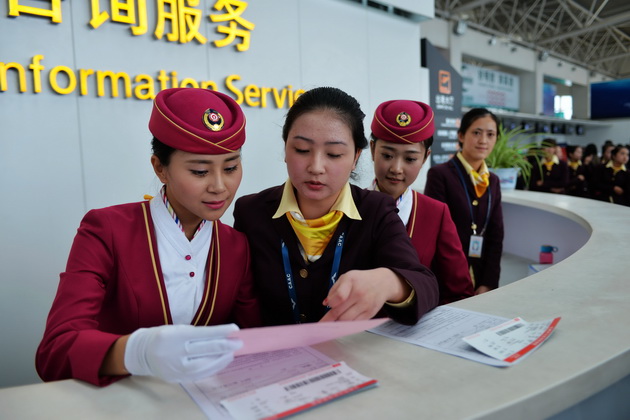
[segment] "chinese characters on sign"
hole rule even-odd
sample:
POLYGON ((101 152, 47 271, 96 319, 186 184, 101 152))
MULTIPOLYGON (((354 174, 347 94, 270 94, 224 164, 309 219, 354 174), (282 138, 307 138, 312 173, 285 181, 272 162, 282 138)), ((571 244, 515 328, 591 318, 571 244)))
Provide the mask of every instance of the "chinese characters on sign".
MULTIPOLYGON (((188 43, 194 40, 201 44, 205 44, 209 41, 200 31, 201 24, 203 19, 203 11, 197 8, 201 0, 155 0, 156 14, 156 22, 153 34, 158 39, 165 39, 170 42, 188 43)), ((236 49, 241 52, 249 50, 251 33, 256 25, 242 17, 248 5, 247 1, 233 0, 216 0, 213 7, 218 12, 208 14, 209 22, 220 23, 216 28, 216 32, 225 37, 211 42, 218 48, 226 47, 238 41, 235 45, 236 49)), ((135 36, 143 35, 148 32, 147 0, 90 0, 91 16, 88 24, 95 30, 108 21, 118 23, 130 25, 131 33, 135 36)), ((62 13, 61 0, 49 0, 50 8, 43 8, 26 5, 29 0, 8 0, 9 8, 9 16, 31 15, 49 18, 54 23, 62 23, 62 13)))

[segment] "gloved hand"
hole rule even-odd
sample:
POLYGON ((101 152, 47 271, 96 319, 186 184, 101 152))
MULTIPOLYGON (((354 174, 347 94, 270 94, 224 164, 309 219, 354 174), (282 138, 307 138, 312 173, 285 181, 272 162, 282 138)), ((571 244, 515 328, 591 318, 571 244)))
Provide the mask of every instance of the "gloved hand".
POLYGON ((240 329, 234 323, 225 325, 196 327, 191 325, 166 325, 139 329, 130 335, 125 348, 124 361, 125 368, 133 375, 148 375, 157 377, 169 382, 185 382, 197 380, 213 375, 227 366, 234 359, 234 352, 243 346, 242 340, 227 338, 229 334, 240 329))

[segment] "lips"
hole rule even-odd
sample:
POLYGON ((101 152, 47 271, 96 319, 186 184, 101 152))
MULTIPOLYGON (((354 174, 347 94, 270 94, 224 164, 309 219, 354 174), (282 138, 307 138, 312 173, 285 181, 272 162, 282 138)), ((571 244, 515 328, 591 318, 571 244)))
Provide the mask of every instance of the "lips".
POLYGON ((205 206, 210 208, 211 209, 215 210, 220 209, 224 206, 225 202, 224 199, 223 201, 219 201, 205 202, 204 203, 205 206))
POLYGON ((308 188, 312 190, 320 190, 326 185, 318 181, 308 181, 305 183, 308 188))

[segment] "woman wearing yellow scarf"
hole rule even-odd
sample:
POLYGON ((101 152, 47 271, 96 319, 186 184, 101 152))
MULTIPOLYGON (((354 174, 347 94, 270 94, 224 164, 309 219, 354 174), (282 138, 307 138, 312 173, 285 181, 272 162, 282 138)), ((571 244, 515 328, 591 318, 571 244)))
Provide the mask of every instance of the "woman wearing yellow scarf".
POLYGON ((489 172, 485 160, 492 151, 496 142, 499 122, 494 114, 483 108, 474 108, 463 116, 458 132, 460 151, 448 162, 432 167, 428 172, 425 195, 448 204, 453 221, 457 228, 463 251, 467 255, 470 272, 476 294, 484 293, 498 287, 500 274, 500 262, 504 235, 500 185, 498 177, 489 172))
POLYGON ((420 263, 416 252, 397 213, 394 200, 385 194, 364 190, 348 182, 363 148, 367 146, 363 125, 364 114, 356 100, 337 88, 323 87, 311 90, 300 96, 289 111, 283 129, 285 156, 289 178, 284 184, 238 199, 234 209, 235 228, 245 233, 250 243, 255 286, 260 300, 264 323, 270 325, 325 321, 367 319, 377 316, 389 316, 402 323, 413 324, 438 303, 438 289, 434 275, 420 263))

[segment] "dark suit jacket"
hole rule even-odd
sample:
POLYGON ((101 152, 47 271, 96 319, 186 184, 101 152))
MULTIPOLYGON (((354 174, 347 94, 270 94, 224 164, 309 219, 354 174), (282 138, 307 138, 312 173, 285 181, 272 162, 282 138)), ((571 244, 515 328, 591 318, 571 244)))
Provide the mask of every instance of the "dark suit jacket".
POLYGON ((596 167, 593 175, 592 188, 593 198, 617 204, 628 205, 628 201, 630 181, 628 172, 620 170, 615 174, 612 168, 607 168, 605 164, 601 164, 596 167), (619 195, 614 192, 614 188, 616 185, 624 190, 624 194, 619 195))
POLYGON ((415 324, 423 314, 432 309, 438 304, 438 287, 433 273, 421 264, 402 223, 396 212, 395 201, 388 195, 351 186, 353 199, 363 220, 358 221, 343 217, 322 256, 318 261, 306 265, 299 251, 297 238, 286 216, 276 219, 271 219, 279 206, 284 186, 276 186, 255 194, 242 197, 235 203, 234 218, 234 227, 247 235, 250 243, 255 287, 260 301, 264 322, 268 325, 289 324, 294 323, 293 313, 291 308, 281 253, 281 240, 287 244, 302 322, 316 322, 327 312, 322 303, 328 293, 331 270, 335 247, 341 232, 346 232, 338 276, 350 270, 364 270, 382 267, 389 268, 407 280, 416 293, 415 303, 402 310, 385 305, 380 316, 389 316, 402 323, 415 324))
POLYGON ((477 198, 474 191, 474 187, 462 164, 456 157, 447 162, 430 168, 424 193, 428 196, 446 203, 448 206, 457 229, 464 253, 468 255, 472 230, 471 225, 473 221, 477 226, 478 235, 486 223, 490 190, 491 202, 490 215, 485 232, 481 258, 467 257, 469 265, 473 268, 475 288, 484 285, 492 289, 497 288, 499 283, 502 248, 504 233, 501 200, 500 182, 496 175, 490 173, 490 184, 487 190, 481 198, 477 198), (466 185, 465 191, 457 171, 458 167, 466 185), (470 206, 473 210, 473 220, 471 220, 470 206))
POLYGON ((446 304, 472 296, 474 291, 470 276, 466 257, 462 250, 457 230, 452 220, 448 206, 444 203, 421 194, 413 190, 414 198, 410 219, 407 224, 407 230, 416 249, 421 263, 429 267, 437 277, 440 293, 440 304, 446 304))
POLYGON ((550 188, 560 188, 565 189, 569 182, 569 167, 565 161, 560 160, 558 164, 554 164, 549 171, 542 162, 540 167, 536 162, 533 166, 531 175, 529 189, 533 191, 548 192, 552 192, 550 188), (544 181, 541 186, 537 186, 536 182, 540 180, 544 181))
MULTIPOLYGON (((115 206, 88 212, 82 221, 74 240, 65 271, 61 276, 58 291, 49 314, 43 339, 37 351, 36 366, 39 374, 45 381, 73 378, 79 379, 98 385, 105 385, 121 377, 99 377, 98 371, 109 348, 119 337, 133 332, 139 328, 157 326, 172 323, 167 295, 159 259, 155 232, 148 201, 115 206)), ((242 327, 257 326, 261 323, 258 303, 253 295, 252 278, 250 270, 248 244, 244 235, 216 221, 206 269, 210 271, 205 287, 204 298, 194 318, 200 317, 197 325, 212 325, 236 322, 242 327), (211 271, 208 267, 214 255, 214 263, 211 271)))

